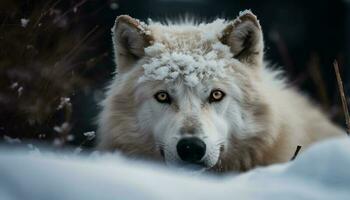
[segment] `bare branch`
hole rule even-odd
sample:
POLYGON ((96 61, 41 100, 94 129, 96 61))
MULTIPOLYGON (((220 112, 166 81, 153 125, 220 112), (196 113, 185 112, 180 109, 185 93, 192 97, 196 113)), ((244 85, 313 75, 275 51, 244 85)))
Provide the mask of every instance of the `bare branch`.
POLYGON ((298 145, 294 154, 292 158, 291 157, 291 161, 295 159, 297 156, 302 147, 301 145, 298 145))
POLYGON ((342 105, 343 110, 345 118, 345 120, 347 128, 347 133, 349 136, 350 132, 350 120, 348 107, 346 97, 344 90, 343 83, 340 74, 339 69, 338 62, 335 60, 333 64, 337 80, 338 84, 338 87, 340 94, 342 105))

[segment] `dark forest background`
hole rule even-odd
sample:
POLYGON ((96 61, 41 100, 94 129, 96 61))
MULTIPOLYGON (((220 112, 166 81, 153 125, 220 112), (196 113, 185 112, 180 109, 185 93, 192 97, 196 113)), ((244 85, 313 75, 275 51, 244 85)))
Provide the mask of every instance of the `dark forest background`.
POLYGON ((188 14, 209 21, 219 17, 234 19, 242 9, 250 9, 258 16, 263 28, 266 46, 266 59, 276 66, 281 66, 288 74, 291 84, 301 89, 323 108, 333 120, 344 126, 344 117, 332 63, 336 59, 339 63, 345 87, 345 92, 349 94, 350 34, 350 0, 318 0, 308 1, 296 0, 290 1, 268 0, 264 1, 254 0, 138 0, 1 0, 0 5, 0 142, 30 144, 37 141, 44 141, 55 147, 74 146, 87 149, 93 145, 96 126, 94 122, 99 110, 98 103, 104 97, 104 88, 111 79, 115 68, 113 60, 110 30, 117 15, 127 14, 140 20, 174 18, 188 14))

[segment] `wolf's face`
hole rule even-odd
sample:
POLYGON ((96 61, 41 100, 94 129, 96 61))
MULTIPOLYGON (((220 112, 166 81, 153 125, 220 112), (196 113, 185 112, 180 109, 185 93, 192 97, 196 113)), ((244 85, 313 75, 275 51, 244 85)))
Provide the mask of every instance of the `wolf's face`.
POLYGON ((198 166, 205 168, 216 168, 220 170, 226 167, 221 163, 230 157, 236 157, 233 162, 237 165, 253 165, 253 163, 241 163, 240 157, 249 155, 257 157, 260 152, 252 152, 249 146, 245 145, 246 141, 259 138, 259 133, 265 131, 263 116, 267 110, 262 99, 256 91, 258 91, 262 63, 263 46, 261 29, 256 17, 250 12, 243 12, 236 20, 229 22, 218 20, 210 24, 188 25, 171 25, 167 26, 156 23, 145 25, 134 19, 127 16, 118 16, 114 29, 114 43, 119 76, 112 87, 105 102, 105 106, 102 116, 101 131, 113 136, 105 137, 106 141, 101 140, 100 145, 119 149, 130 154, 150 155, 154 157, 163 158, 166 164, 198 166))
POLYGON ((218 80, 216 81, 206 81, 193 87, 189 87, 181 81, 168 83, 161 81, 150 81, 137 87, 136 98, 143 100, 137 113, 137 118, 142 128, 153 134, 156 147, 164 157, 166 163, 178 165, 195 164, 201 165, 207 168, 214 166, 218 161, 220 154, 228 144, 228 136, 230 132, 242 129, 243 119, 240 103, 242 94, 238 87, 234 84, 229 84, 228 80, 218 80))

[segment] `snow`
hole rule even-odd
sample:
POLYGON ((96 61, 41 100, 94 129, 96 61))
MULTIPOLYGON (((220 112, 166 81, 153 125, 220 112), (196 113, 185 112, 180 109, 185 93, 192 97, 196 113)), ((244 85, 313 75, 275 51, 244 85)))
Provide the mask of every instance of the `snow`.
POLYGON ((25 18, 21 18, 20 23, 21 21, 21 26, 24 28, 27 26, 30 20, 25 18))
POLYGON ((33 155, 40 155, 41 152, 40 151, 37 147, 32 144, 28 144, 27 146, 29 149, 29 151, 28 152, 33 155))
POLYGON ((110 9, 115 10, 117 10, 119 7, 118 3, 114 2, 111 2, 110 5, 110 9))
POLYGON ((199 24, 199 29, 201 29, 202 30, 201 37, 203 41, 209 41, 216 40, 219 38, 221 38, 223 32, 222 31, 225 26, 226 28, 226 21, 223 19, 217 19, 211 23, 206 24, 204 23, 199 24))
POLYGON ((66 106, 66 105, 70 106, 71 105, 70 98, 68 97, 61 97, 60 99, 60 103, 58 107, 57 106, 57 110, 59 110, 66 106))
POLYGON ((73 154, 80 154, 81 153, 83 149, 80 147, 78 147, 74 149, 73 154))
POLYGON ((6 143, 11 144, 17 144, 21 143, 21 140, 18 138, 12 138, 8 136, 4 135, 3 138, 6 143))
POLYGON ((11 89, 15 89, 19 86, 18 82, 13 82, 15 83, 12 83, 10 87, 11 89))
POLYGON ((17 93, 18 91, 18 96, 20 97, 22 95, 23 91, 23 87, 22 86, 18 88, 17 93))
POLYGON ((66 132, 69 128, 69 126, 70 126, 68 122, 65 122, 63 123, 59 126, 55 126, 53 127, 54 131, 56 131, 58 133, 62 133, 66 132))
POLYGON ((144 75, 138 80, 141 82, 149 80, 163 80, 166 82, 175 81, 178 77, 182 77, 186 85, 193 87, 197 85, 202 80, 215 79, 224 77, 226 73, 226 70, 229 70, 231 65, 236 62, 228 46, 224 45, 220 42, 216 42, 211 45, 211 51, 205 51, 201 49, 197 49, 197 51, 187 52, 180 49, 178 51, 169 49, 163 44, 157 42, 145 49, 145 53, 149 58, 147 62, 141 66, 144 68, 144 75))
POLYGON ((91 131, 83 133, 84 136, 87 137, 88 140, 90 140, 94 139, 96 135, 95 131, 91 131))
POLYGON ((202 175, 183 172, 149 163, 129 160, 117 154, 102 154, 95 153, 89 156, 79 156, 65 153, 59 154, 47 153, 29 153, 22 150, 4 149, 0 150, 0 199, 4 200, 25 199, 119 199, 127 200, 136 199, 202 199, 283 199, 349 199, 350 193, 349 187, 350 183, 350 140, 345 138, 331 140, 317 144, 298 156, 295 161, 287 163, 258 168, 249 172, 238 175, 233 174, 222 177, 217 177, 210 175, 202 175))
POLYGON ((188 86, 193 87, 203 81, 222 78, 227 74, 228 70, 233 70, 232 66, 238 62, 234 57, 228 46, 219 41, 222 35, 224 29, 229 23, 223 19, 218 19, 210 23, 204 23, 196 24, 196 22, 190 19, 185 19, 184 21, 176 22, 169 21, 165 23, 155 22, 149 20, 147 24, 143 24, 142 27, 152 33, 154 40, 151 45, 145 48, 145 58, 142 64, 144 71, 143 76, 139 79, 139 83, 150 80, 162 80, 166 82, 175 81, 181 79, 188 86))
POLYGON ((242 22, 241 19, 242 16, 249 15, 253 17, 258 22, 257 24, 259 27, 261 29, 259 21, 256 16, 257 15, 254 15, 250 9, 246 9, 248 10, 240 11, 238 17, 234 20, 233 20, 231 24, 233 24, 231 25, 237 24, 242 22))
POLYGON ((67 135, 66 139, 68 140, 66 141, 70 141, 69 142, 74 140, 75 139, 74 135, 70 134, 68 135, 67 135))
POLYGON ((255 16, 250 9, 245 9, 247 10, 240 11, 239 14, 238 18, 239 18, 245 15, 250 15, 255 16))
POLYGON ((52 146, 58 147, 63 145, 63 141, 61 139, 57 138, 54 139, 52 144, 54 145, 52 146))
POLYGON ((24 88, 17 83, 19 82, 15 82, 11 84, 10 88, 13 90, 17 90, 18 96, 19 97, 22 95, 23 91, 24 88))

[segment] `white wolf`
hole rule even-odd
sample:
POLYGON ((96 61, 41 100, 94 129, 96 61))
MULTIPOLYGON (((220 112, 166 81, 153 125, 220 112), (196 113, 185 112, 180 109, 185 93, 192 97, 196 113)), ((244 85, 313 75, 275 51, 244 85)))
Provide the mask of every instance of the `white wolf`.
POLYGON ((191 22, 164 24, 150 21, 146 24, 125 15, 118 16, 112 30, 117 68, 117 74, 108 91, 107 98, 102 102, 103 109, 99 117, 99 148, 103 150, 119 150, 127 155, 160 160, 171 165, 194 166, 221 172, 234 170, 245 171, 256 166, 288 161, 293 155, 297 146, 301 145, 303 149, 312 143, 325 138, 343 134, 342 130, 330 122, 323 113, 309 103, 307 99, 294 89, 289 87, 281 77, 279 72, 267 68, 263 60, 264 48, 262 31, 259 22, 253 13, 248 10, 243 12, 233 21, 218 19, 211 23, 202 23, 198 24, 191 22))

